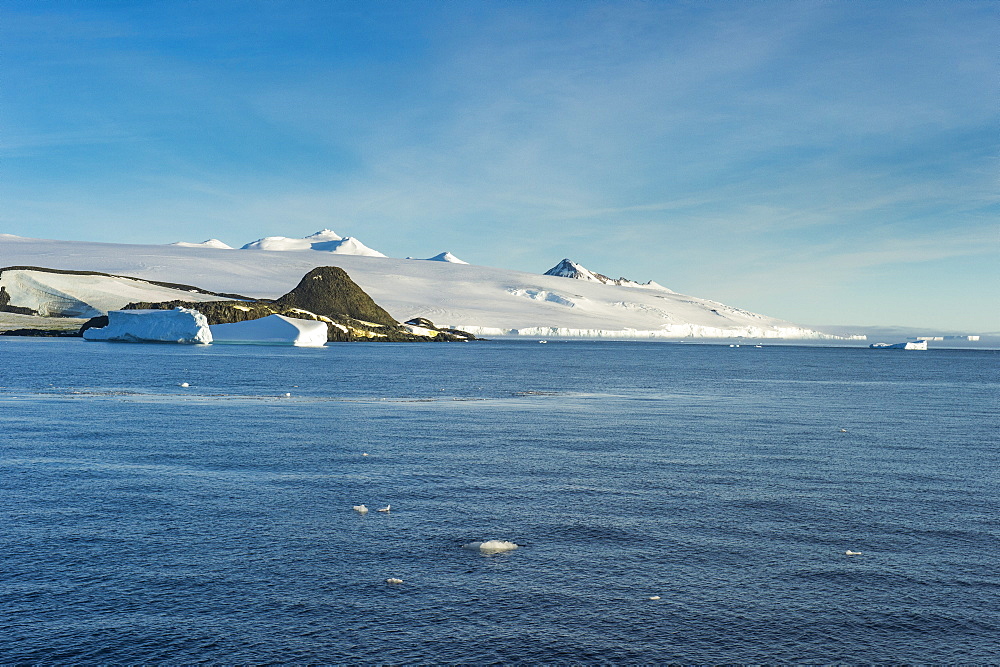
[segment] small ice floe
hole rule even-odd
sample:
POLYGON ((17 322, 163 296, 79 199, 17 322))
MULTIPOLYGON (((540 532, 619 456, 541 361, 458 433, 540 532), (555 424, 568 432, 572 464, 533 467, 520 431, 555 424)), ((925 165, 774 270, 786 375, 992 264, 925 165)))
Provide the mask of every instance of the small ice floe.
POLYGON ((291 393, 285 393, 284 392, 283 397, 291 397, 291 393))
POLYGON ((403 583, 403 580, 398 578, 388 578, 385 580, 387 584, 397 585, 403 583))
POLYGON ((845 555, 849 556, 853 556, 862 555, 862 552, 858 551, 846 550, 845 555))
POLYGON ((841 427, 840 432, 845 433, 847 432, 847 429, 842 428, 841 427))
POLYGON ((352 508, 357 512, 361 514, 367 514, 370 510, 363 504, 359 505, 356 505, 352 508))
POLYGON ((178 384, 179 387, 186 388, 190 387, 190 384, 187 382, 183 382, 178 384))
POLYGON ((381 512, 387 513, 391 511, 391 505, 387 504, 384 508, 381 508, 376 511, 381 512))
POLYGON ((654 596, 650 596, 646 599, 653 601, 660 600, 661 598, 661 596, 657 595, 652 595, 654 596))
POLYGON ((370 455, 366 452, 364 452, 360 455, 363 457, 367 457, 370 455))
POLYGON ((479 551, 485 554, 492 554, 505 552, 517 549, 519 545, 509 541, 499 540, 489 540, 487 541, 473 542, 463 545, 463 548, 475 551, 479 551))

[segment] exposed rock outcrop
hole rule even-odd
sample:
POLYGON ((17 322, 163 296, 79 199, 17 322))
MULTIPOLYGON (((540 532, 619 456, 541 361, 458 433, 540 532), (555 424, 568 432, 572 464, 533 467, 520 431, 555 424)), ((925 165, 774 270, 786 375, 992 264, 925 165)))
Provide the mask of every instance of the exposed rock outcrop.
POLYGON ((672 291, 652 281, 641 283, 622 277, 616 279, 590 270, 567 258, 560 261, 557 265, 545 272, 545 275, 555 276, 619 286, 649 288, 672 292, 672 291))
POLYGON ((395 321, 388 312, 380 307, 339 267, 317 267, 306 274, 294 289, 276 300, 214 301, 195 303, 176 301, 157 303, 129 303, 125 309, 171 309, 176 307, 193 308, 204 314, 210 325, 240 322, 262 318, 274 314, 294 318, 316 320, 327 323, 329 341, 358 341, 362 340, 386 342, 451 341, 475 340, 471 334, 454 330, 439 330, 430 326, 428 331, 416 333, 395 321))

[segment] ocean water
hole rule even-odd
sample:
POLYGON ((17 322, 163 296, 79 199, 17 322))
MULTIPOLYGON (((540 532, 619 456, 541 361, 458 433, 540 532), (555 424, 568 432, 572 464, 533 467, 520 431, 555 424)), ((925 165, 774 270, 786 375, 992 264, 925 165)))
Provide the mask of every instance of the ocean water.
POLYGON ((1000 352, 982 350, 906 352, 852 348, 723 346, 649 343, 340 344, 321 349, 107 344, 55 339, 0 339, 0 662, 46 663, 809 662, 998 662, 1000 641, 1000 352), (513 541, 518 549, 489 556, 462 546, 489 538, 513 541))

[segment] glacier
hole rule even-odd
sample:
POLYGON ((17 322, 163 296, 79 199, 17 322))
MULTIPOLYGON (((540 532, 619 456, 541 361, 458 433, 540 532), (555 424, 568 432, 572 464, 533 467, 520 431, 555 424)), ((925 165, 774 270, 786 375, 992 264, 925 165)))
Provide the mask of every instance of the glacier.
MULTIPOLYGON (((85 269, 162 282, 183 282, 220 293, 245 294, 255 298, 274 299, 284 295, 315 267, 332 265, 342 268, 370 297, 400 323, 422 317, 448 328, 459 329, 483 336, 505 336, 621 339, 722 338, 749 337, 821 340, 844 340, 848 338, 812 330, 794 323, 649 285, 607 283, 442 261, 424 261, 318 252, 311 247, 273 252, 236 251, 218 248, 96 243, 32 239, 0 234, 0 266, 47 266, 54 269, 85 269)), ((329 242, 332 232, 309 243, 329 242)))

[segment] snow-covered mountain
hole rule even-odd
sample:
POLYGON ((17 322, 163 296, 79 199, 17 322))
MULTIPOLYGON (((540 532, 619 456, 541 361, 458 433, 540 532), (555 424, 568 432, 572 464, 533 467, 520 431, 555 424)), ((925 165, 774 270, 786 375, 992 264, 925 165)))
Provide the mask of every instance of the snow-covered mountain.
POLYGON ((335 254, 377 257, 386 257, 383 253, 371 249, 355 238, 351 237, 342 237, 331 230, 325 229, 300 239, 278 236, 267 237, 242 245, 241 250, 291 251, 306 250, 324 251, 335 254))
MULTIPOLYGON (((459 264, 469 264, 449 252, 446 251, 429 258, 424 258, 420 261, 435 261, 459 264)), ((408 257, 407 259, 422 259, 420 258, 412 258, 408 257)))
POLYGON ((545 275, 557 276, 592 282, 598 282, 604 284, 654 289, 670 292, 672 291, 652 281, 641 283, 624 278, 613 279, 605 275, 592 271, 569 259, 562 259, 557 265, 545 272, 545 275))
POLYGON ((182 247, 203 247, 223 249, 232 249, 232 247, 222 241, 212 238, 214 239, 209 239, 200 243, 180 242, 176 242, 169 245, 172 245, 182 247))
POLYGON ((182 247, 171 245, 136 245, 39 240, 0 234, 0 267, 31 266, 80 271, 95 271, 169 283, 182 283, 217 292, 242 294, 257 298, 277 298, 292 289, 306 273, 318 266, 341 266, 360 287, 399 322, 422 316, 442 327, 451 327, 486 336, 519 335, 546 337, 637 338, 824 338, 828 336, 776 318, 764 316, 704 299, 677 294, 664 289, 637 289, 635 285, 622 285, 440 261, 422 261, 316 252, 311 247, 280 252, 247 252, 205 247, 182 247))

